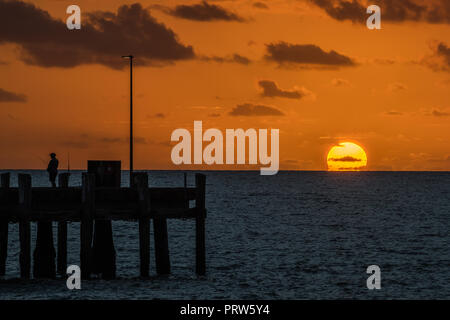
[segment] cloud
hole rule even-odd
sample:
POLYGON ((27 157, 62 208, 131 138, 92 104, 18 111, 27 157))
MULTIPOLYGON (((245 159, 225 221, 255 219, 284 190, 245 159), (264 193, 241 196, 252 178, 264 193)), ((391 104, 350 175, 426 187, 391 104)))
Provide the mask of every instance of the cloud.
POLYGON ((22 103, 27 101, 27 97, 23 94, 14 93, 9 91, 3 90, 5 89, 0 88, 0 103, 3 102, 22 102, 22 103))
POLYGON ((339 162, 359 162, 362 160, 349 156, 344 156, 346 157, 336 158, 329 158, 328 161, 339 162))
POLYGON ((229 56, 224 57, 214 56, 203 56, 199 58, 200 60, 208 62, 213 61, 211 62, 224 63, 235 63, 245 65, 249 65, 252 61, 246 57, 242 56, 238 54, 234 54, 229 56))
POLYGON ((147 118, 158 118, 162 119, 166 117, 165 114, 161 113, 157 113, 153 115, 147 115, 147 118))
POLYGON ((12 114, 8 113, 7 115, 10 120, 15 121, 19 121, 19 119, 15 116, 12 114))
POLYGON ((281 97, 293 99, 300 99, 306 94, 298 90, 286 91, 279 88, 278 88, 277 84, 273 81, 267 80, 262 80, 258 82, 259 85, 263 90, 264 91, 260 94, 264 97, 281 97))
POLYGON ((437 87, 444 88, 450 87, 450 79, 441 79, 443 80, 439 80, 435 82, 435 84, 437 87))
POLYGON ((340 54, 333 50, 326 52, 316 45, 308 44, 292 44, 284 42, 279 42, 277 43, 266 44, 267 53, 265 57, 267 60, 276 62, 281 65, 290 64, 316 65, 335 66, 356 66, 355 62, 350 58, 344 55, 340 54))
POLYGON ((430 47, 432 52, 424 57, 418 63, 431 69, 434 71, 439 72, 439 71, 450 72, 450 47, 446 43, 442 42, 434 41, 430 47))
MULTIPOLYGON (((431 23, 450 23, 450 2, 447 0, 374 0, 369 2, 371 4, 380 6, 382 13, 382 21, 394 22, 415 21, 421 21, 431 23)), ((331 17, 339 21, 349 20, 355 23, 365 24, 368 16, 366 9, 369 3, 363 0, 308 0, 324 10, 331 17)))
POLYGON ((398 111, 392 110, 390 111, 388 111, 384 113, 385 115, 392 116, 399 116, 403 115, 403 113, 398 111))
MULTIPOLYGON (((129 138, 111 137, 105 137, 100 139, 100 142, 107 143, 115 144, 116 143, 122 144, 125 143, 129 143, 129 138)), ((147 144, 147 142, 146 138, 142 137, 139 137, 135 136, 133 140, 135 142, 133 143, 142 144, 147 144)))
POLYGON ((205 0, 200 3, 191 5, 177 5, 174 9, 169 8, 163 9, 166 13, 176 17, 185 19, 190 20, 206 22, 215 21, 230 21, 243 22, 246 20, 234 13, 220 6, 212 4, 208 4, 205 0))
POLYGON ((450 67, 450 47, 448 47, 445 43, 441 42, 442 43, 439 43, 437 47, 436 54, 442 58, 447 67, 450 67))
POLYGON ((248 103, 244 104, 238 105, 234 108, 233 108, 231 112, 229 112, 229 115, 234 116, 284 116, 284 113, 277 109, 269 106, 260 105, 256 105, 248 103))
POLYGON ((265 3, 261 2, 254 2, 253 5, 253 7, 260 9, 269 9, 269 8, 265 3))
POLYGON ((431 111, 431 115, 437 117, 445 117, 450 116, 450 113, 448 112, 441 111, 436 109, 434 109, 431 111))
POLYGON ((21 50, 20 58, 26 63, 43 67, 59 67, 68 68, 86 64, 101 64, 117 70, 128 66, 120 56, 131 53, 136 56, 136 65, 162 65, 174 63, 175 61, 194 58, 195 54, 192 47, 181 44, 173 31, 157 21, 139 3, 120 6, 116 12, 100 11, 83 14, 81 30, 68 30, 64 21, 53 18, 45 11, 31 4, 20 1, 0 1, 0 43, 14 43, 19 45, 21 50))
POLYGON ((368 167, 366 166, 361 166, 359 167, 341 167, 337 169, 340 171, 362 171, 360 170, 365 169, 368 167))
POLYGON ((61 144, 62 145, 66 147, 68 147, 78 149, 85 149, 89 148, 89 146, 88 142, 84 141, 77 141, 75 140, 71 141, 67 140, 69 141, 62 141, 61 144))
POLYGON ((389 84, 388 89, 388 91, 392 92, 403 91, 408 89, 408 88, 405 84, 397 82, 395 83, 393 83, 389 84))

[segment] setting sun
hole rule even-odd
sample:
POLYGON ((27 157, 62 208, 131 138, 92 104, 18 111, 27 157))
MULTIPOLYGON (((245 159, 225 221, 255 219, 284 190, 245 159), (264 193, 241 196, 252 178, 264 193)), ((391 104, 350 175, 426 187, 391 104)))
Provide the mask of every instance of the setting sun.
POLYGON ((354 143, 348 142, 343 142, 331 148, 328 154, 327 159, 328 171, 358 171, 366 168, 367 164, 367 156, 364 150, 358 145, 354 143))

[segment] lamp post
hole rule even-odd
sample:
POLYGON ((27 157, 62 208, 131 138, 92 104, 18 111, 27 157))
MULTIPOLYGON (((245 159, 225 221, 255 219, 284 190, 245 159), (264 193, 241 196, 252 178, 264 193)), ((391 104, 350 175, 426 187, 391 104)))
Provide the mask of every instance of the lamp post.
POLYGON ((130 139, 129 143, 130 149, 129 159, 130 159, 129 163, 130 179, 130 187, 132 183, 131 178, 132 180, 133 164, 133 85, 133 60, 134 56, 132 55, 128 55, 126 56, 122 56, 122 58, 124 58, 129 59, 130 63, 130 139))

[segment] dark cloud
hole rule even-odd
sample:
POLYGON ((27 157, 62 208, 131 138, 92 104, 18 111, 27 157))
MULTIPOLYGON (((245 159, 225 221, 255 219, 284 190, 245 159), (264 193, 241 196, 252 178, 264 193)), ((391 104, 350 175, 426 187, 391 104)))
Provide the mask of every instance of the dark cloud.
POLYGON ((205 22, 206 21, 216 21, 220 20, 225 21, 232 21, 243 22, 246 20, 234 13, 220 6, 212 4, 208 4, 205 0, 200 3, 191 5, 178 5, 172 9, 169 8, 164 10, 167 13, 171 15, 176 17, 185 19, 205 22))
POLYGON ((450 47, 446 43, 442 42, 435 42, 430 45, 431 50, 431 54, 427 54, 419 63, 420 64, 430 68, 434 71, 440 72, 438 71, 450 72, 450 47))
POLYGON ((365 24, 368 16, 366 10, 368 5, 378 5, 381 9, 381 13, 382 21, 396 22, 411 21, 423 21, 431 23, 450 23, 450 1, 446 0, 435 0, 431 1, 427 0, 375 0, 368 2, 361 0, 308 0, 323 9, 331 17, 337 20, 349 20, 356 23, 361 23, 365 24))
POLYGON ((268 106, 260 105, 256 105, 248 103, 239 105, 238 104, 235 108, 234 107, 230 113, 229 111, 229 115, 234 116, 284 116, 284 113, 275 108, 268 106))
POLYGON ((339 78, 334 78, 331 83, 332 83, 332 85, 336 87, 351 86, 351 82, 345 79, 339 78))
POLYGON ((339 162, 359 162, 362 160, 349 156, 344 156, 346 157, 336 158, 329 158, 328 161, 339 162))
POLYGON ((269 9, 269 8, 265 3, 261 2, 254 2, 253 5, 253 7, 261 9, 269 9))
POLYGON ((98 11, 90 13, 83 13, 81 30, 68 30, 64 21, 53 18, 45 11, 31 4, 20 1, 0 1, 0 43, 17 43, 21 49, 21 59, 28 64, 37 65, 44 67, 73 67, 84 64, 100 64, 117 69, 123 68, 128 65, 121 59, 122 55, 132 53, 137 57, 136 65, 160 65, 169 64, 179 60, 194 58, 195 54, 191 46, 186 46, 180 43, 176 34, 163 24, 158 22, 139 3, 120 6, 116 12, 98 11))
POLYGON ((0 88, 0 103, 3 102, 26 102, 27 100, 26 96, 23 94, 14 93, 9 91, 3 90, 5 89, 0 88))
POLYGON ((263 80, 258 82, 259 86, 264 90, 261 94, 262 96, 267 97, 281 97, 293 99, 301 99, 304 95, 299 91, 289 91, 281 90, 277 85, 275 82, 268 80, 263 80))
POLYGON ((200 60, 210 62, 210 61, 220 63, 236 63, 244 65, 249 65, 252 61, 246 57, 242 56, 238 54, 234 54, 229 56, 224 57, 214 56, 204 56, 200 57, 200 60))
POLYGON ((284 42, 266 44, 267 53, 265 58, 271 61, 275 61, 281 65, 286 64, 322 65, 329 66, 354 66, 355 62, 350 58, 344 55, 340 54, 333 50, 326 52, 316 45, 308 44, 303 45, 297 44, 292 44, 284 42))

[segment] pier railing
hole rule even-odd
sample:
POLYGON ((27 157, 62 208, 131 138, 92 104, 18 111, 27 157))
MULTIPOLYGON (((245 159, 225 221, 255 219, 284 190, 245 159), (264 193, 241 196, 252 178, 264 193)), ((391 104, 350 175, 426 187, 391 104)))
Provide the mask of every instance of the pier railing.
POLYGON ((0 203, 0 276, 5 274, 5 265, 7 257, 8 223, 19 223, 20 258, 19 258, 21 278, 29 278, 31 271, 31 247, 30 224, 36 222, 38 227, 34 255, 33 277, 54 277, 55 273, 65 275, 67 263, 67 222, 80 222, 80 266, 83 278, 90 278, 93 267, 93 228, 95 221, 114 220, 136 221, 139 225, 140 273, 141 277, 148 277, 150 269, 150 223, 153 219, 156 269, 158 274, 170 274, 170 264, 167 229, 167 219, 196 219, 196 272, 200 275, 205 274, 205 220, 206 216, 205 199, 206 177, 202 174, 196 174, 195 179, 196 183, 195 187, 167 188, 149 188, 147 173, 133 173, 131 187, 125 188, 95 187, 95 175, 87 173, 82 173, 82 187, 69 187, 69 174, 62 174, 59 178, 59 188, 33 187, 31 176, 27 174, 18 174, 18 188, 10 188, 10 173, 1 174, 0 203), (52 222, 58 223, 57 244, 57 267, 55 272, 55 250, 53 245, 52 222), (190 201, 195 201, 195 207, 189 207, 190 201))

